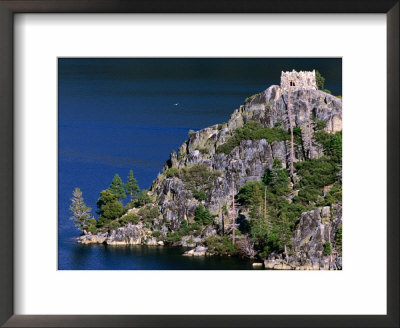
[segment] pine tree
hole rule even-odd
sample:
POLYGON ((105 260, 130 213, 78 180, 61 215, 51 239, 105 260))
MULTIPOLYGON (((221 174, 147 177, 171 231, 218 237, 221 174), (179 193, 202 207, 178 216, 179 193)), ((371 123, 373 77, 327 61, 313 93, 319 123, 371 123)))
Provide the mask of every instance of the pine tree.
POLYGON ((108 189, 116 196, 118 200, 122 200, 122 199, 126 198, 126 194, 123 182, 118 174, 115 174, 115 175, 111 184, 109 188, 108 189))
POLYGON ((73 196, 71 199, 71 204, 69 208, 73 214, 70 218, 78 229, 83 232, 86 231, 93 217, 92 218, 91 212, 91 208, 87 206, 84 202, 80 188, 75 188, 73 192, 73 196))
POLYGON ((140 189, 137 183, 137 181, 134 177, 133 172, 133 170, 130 170, 129 173, 127 180, 127 182, 125 185, 126 192, 130 195, 130 200, 132 201, 139 193, 140 189))
POLYGON ((98 220, 98 227, 102 227, 106 225, 123 214, 123 208, 122 204, 118 200, 117 195, 109 189, 101 191, 100 196, 97 202, 97 206, 99 209, 98 213, 100 216, 98 220))

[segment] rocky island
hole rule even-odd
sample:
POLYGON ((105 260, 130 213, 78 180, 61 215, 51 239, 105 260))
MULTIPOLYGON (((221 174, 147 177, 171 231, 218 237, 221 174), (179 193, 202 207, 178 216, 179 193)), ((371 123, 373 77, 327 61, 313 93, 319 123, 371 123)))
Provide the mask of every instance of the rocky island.
POLYGON ((342 99, 330 94, 319 85, 315 72, 293 72, 282 72, 281 86, 273 85, 265 90, 248 98, 232 114, 228 122, 211 126, 198 131, 190 131, 188 139, 170 157, 148 190, 139 191, 132 174, 125 186, 119 178, 115 177, 109 189, 102 191, 98 202, 99 218, 95 220, 90 214, 90 209, 85 207, 80 190, 75 189, 71 207, 75 221, 83 234, 76 240, 82 244, 135 245, 189 247, 184 256, 240 256, 249 258, 266 269, 303 270, 342 270, 342 99), (125 191, 132 196, 130 201, 125 207, 120 203, 125 191))

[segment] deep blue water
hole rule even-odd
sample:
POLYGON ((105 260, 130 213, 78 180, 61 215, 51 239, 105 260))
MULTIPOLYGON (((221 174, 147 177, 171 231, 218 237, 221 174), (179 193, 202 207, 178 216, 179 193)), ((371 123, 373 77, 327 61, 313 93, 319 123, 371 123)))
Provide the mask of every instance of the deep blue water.
POLYGON ((326 79, 325 87, 335 94, 341 94, 341 59, 117 59, 89 59, 65 58, 58 61, 58 263, 59 269, 96 269, 105 270, 130 269, 251 269, 249 262, 234 258, 196 259, 181 256, 183 249, 140 247, 113 248, 101 246, 79 246, 71 239, 80 235, 70 220, 69 204, 73 189, 77 187, 81 188, 85 201, 95 212, 96 204, 100 191, 108 187, 116 172, 124 181, 132 168, 141 188, 148 188, 163 166, 172 150, 176 150, 185 140, 190 129, 197 130, 214 124, 228 121, 231 113, 242 104, 245 98, 274 84, 279 84, 281 70, 319 70, 326 79))

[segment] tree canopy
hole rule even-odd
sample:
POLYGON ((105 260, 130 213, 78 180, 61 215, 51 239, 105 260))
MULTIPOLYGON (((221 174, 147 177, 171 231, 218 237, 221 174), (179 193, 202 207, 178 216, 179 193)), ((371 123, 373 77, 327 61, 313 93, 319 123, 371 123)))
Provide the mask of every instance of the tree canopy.
POLYGON ((129 173, 127 180, 127 182, 125 185, 126 192, 130 195, 130 200, 133 200, 138 194, 140 190, 139 185, 138 187, 137 181, 134 177, 133 172, 133 170, 130 170, 129 173))
POLYGON ((115 175, 109 188, 110 191, 115 195, 116 195, 118 200, 122 200, 122 199, 126 198, 126 194, 123 182, 118 174, 115 174, 115 175))
POLYGON ((93 219, 91 212, 91 208, 87 206, 84 202, 82 195, 82 191, 78 187, 73 190, 73 197, 71 198, 71 202, 70 209, 73 214, 70 218, 74 223, 77 228, 82 232, 86 230, 90 224, 92 217, 93 219))

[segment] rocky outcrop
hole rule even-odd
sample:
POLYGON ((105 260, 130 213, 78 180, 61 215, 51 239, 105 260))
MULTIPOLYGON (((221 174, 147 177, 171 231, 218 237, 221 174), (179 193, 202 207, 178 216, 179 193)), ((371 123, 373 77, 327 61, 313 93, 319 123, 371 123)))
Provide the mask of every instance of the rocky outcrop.
POLYGON ((271 254, 264 264, 266 269, 303 270, 337 270, 342 268, 342 260, 340 254, 336 250, 336 235, 339 228, 342 224, 342 209, 341 205, 333 205, 315 209, 307 212, 302 213, 300 220, 294 233, 292 241, 293 245, 293 251, 288 260, 282 258, 282 254, 271 254), (329 242, 332 248, 332 254, 328 255, 324 255, 324 243, 329 242))
MULTIPOLYGON (((187 141, 182 144, 178 151, 171 154, 161 174, 154 180, 149 192, 152 202, 159 209, 159 215, 153 219, 151 229, 140 223, 136 225, 131 224, 102 234, 81 236, 78 241, 83 244, 98 243, 105 243, 109 245, 133 245, 142 244, 152 246, 163 245, 165 240, 174 246, 193 247, 184 254, 187 256, 200 256, 209 255, 205 239, 218 233, 230 222, 225 206, 231 204, 232 198, 246 182, 261 180, 267 168, 271 170, 274 160, 278 159, 284 168, 288 168, 290 161, 290 141, 243 140, 228 154, 217 151, 218 147, 224 144, 234 135, 236 130, 250 121, 260 122, 264 127, 280 127, 286 131, 290 130, 287 106, 288 102, 292 105, 293 124, 297 129, 298 133, 294 150, 294 161, 302 161, 310 157, 317 158, 324 155, 322 147, 315 143, 309 150, 309 124, 313 129, 319 121, 324 122, 326 132, 333 133, 342 129, 342 104, 340 99, 319 90, 299 90, 292 92, 290 97, 278 86, 272 86, 254 97, 233 112, 228 122, 216 125, 191 133, 187 141), (189 186, 187 180, 171 172, 197 166, 207 167, 210 172, 220 172, 213 176, 202 197, 195 197, 193 186, 189 186), (183 222, 185 227, 193 223, 196 210, 201 202, 214 216, 214 226, 208 226, 198 233, 186 232, 177 239, 167 241, 170 234, 181 230, 183 222), (313 119, 310 118, 308 108, 313 119)), ((273 252, 263 263, 265 269, 286 270, 310 270, 341 269, 341 256, 336 252, 335 238, 342 221, 340 204, 327 207, 321 207, 302 213, 294 232, 288 258, 273 252), (324 246, 325 242, 330 242, 334 252, 330 255, 324 255, 324 246)), ((245 235, 242 239, 242 254, 250 258, 255 258, 257 254, 249 236, 245 235)), ((294 189, 289 195, 284 196, 290 203, 299 191, 294 189)), ((247 209, 242 208, 240 214, 242 220, 247 221, 247 209)), ((138 213, 138 209, 134 209, 132 213, 138 213)), ((329 191, 326 185, 325 194, 329 191)))
MULTIPOLYGON (((263 92, 252 98, 249 102, 233 112, 229 121, 221 125, 215 125, 193 133, 185 143, 179 148, 178 153, 172 153, 165 168, 182 168, 197 164, 202 164, 213 170, 218 170, 222 172, 222 177, 216 179, 207 194, 204 204, 213 214, 218 215, 218 221, 222 220, 220 207, 231 202, 232 184, 236 192, 248 181, 261 179, 266 169, 270 169, 275 158, 279 159, 284 167, 289 167, 289 141, 281 141, 268 143, 265 139, 257 140, 244 140, 227 155, 216 152, 217 147, 223 144, 233 135, 235 130, 249 121, 256 121, 261 123, 266 127, 273 127, 279 123, 284 130, 289 130, 289 122, 287 112, 287 94, 278 86, 272 86, 263 92)), ((291 93, 290 101, 293 109, 294 125, 302 129, 301 143, 295 147, 295 161, 305 160, 308 150, 308 120, 306 102, 308 102, 311 114, 316 120, 326 122, 326 132, 334 132, 342 129, 342 105, 340 99, 319 90, 301 90, 291 93)), ((161 173, 153 183, 150 192, 155 198, 163 217, 163 224, 168 224, 171 230, 179 229, 181 222, 193 217, 195 210, 199 203, 181 180, 176 177, 167 178, 161 173)), ((316 146, 312 150, 314 159, 323 155, 323 150, 316 146)))
POLYGON ((83 235, 78 238, 78 243, 83 244, 104 244, 117 246, 120 245, 138 245, 142 244, 151 245, 164 245, 159 243, 156 239, 152 237, 150 229, 144 227, 141 223, 134 225, 129 223, 128 225, 104 233, 100 233, 95 235, 89 234, 83 235))
POLYGON ((207 247, 201 246, 197 246, 197 247, 191 250, 187 251, 182 255, 186 256, 201 256, 210 255, 207 252, 207 247))

